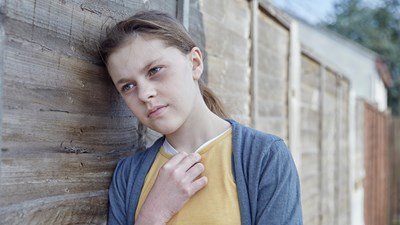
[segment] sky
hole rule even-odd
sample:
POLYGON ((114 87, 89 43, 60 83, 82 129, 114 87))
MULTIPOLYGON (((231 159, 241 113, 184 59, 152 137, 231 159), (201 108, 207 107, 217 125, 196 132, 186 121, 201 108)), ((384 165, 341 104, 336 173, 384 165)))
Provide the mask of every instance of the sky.
MULTIPOLYGON (((334 12, 334 3, 341 0, 270 0, 274 5, 284 10, 291 14, 295 15, 300 18, 312 24, 316 24, 320 22, 328 21, 331 19, 334 12)), ((362 2, 367 5, 372 6, 378 4, 379 0, 363 0, 362 2)))
POLYGON ((278 7, 292 14, 294 14, 312 24, 316 24, 316 23, 328 20, 330 15, 332 15, 334 11, 334 4, 336 0, 271 0, 272 3, 278 7))

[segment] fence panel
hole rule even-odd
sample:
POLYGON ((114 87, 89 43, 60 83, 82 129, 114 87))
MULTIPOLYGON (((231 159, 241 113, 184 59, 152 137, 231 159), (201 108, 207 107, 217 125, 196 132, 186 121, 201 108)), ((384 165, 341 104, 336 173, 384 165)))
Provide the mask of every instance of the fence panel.
POLYGON ((324 72, 321 83, 322 83, 322 118, 323 118, 322 125, 321 150, 321 189, 322 194, 321 201, 321 219, 320 224, 324 224, 331 225, 336 224, 336 211, 337 199, 335 193, 337 166, 337 157, 336 157, 338 149, 337 136, 337 110, 336 106, 338 99, 336 88, 336 78, 334 73, 324 68, 323 72, 324 72))
POLYGON ((400 225, 400 141, 399 137, 400 131, 400 118, 392 118, 390 125, 390 153, 390 162, 391 168, 390 172, 391 174, 390 179, 391 179, 390 183, 391 195, 390 200, 391 198, 391 218, 394 225, 400 225))
POLYGON ((366 225, 389 224, 389 170, 388 147, 388 134, 387 117, 384 113, 380 112, 374 107, 366 103, 365 102, 364 113, 365 111, 364 118, 365 162, 366 177, 365 182, 365 222, 366 225))
POLYGON ((78 0, 70 1, 48 0, 16 0, 14 1, 1 1, 1 26, 5 33, 0 47, 2 51, 2 106, 0 177, 0 224, 104 224, 107 212, 107 191, 111 175, 117 160, 122 156, 133 152, 141 144, 136 133, 136 121, 116 93, 97 54, 98 43, 106 25, 129 15, 141 8, 157 8, 176 13, 176 0, 164 1, 96 1, 78 0))
POLYGON ((200 3, 201 14, 203 18, 205 41, 205 47, 207 51, 208 73, 208 86, 219 96, 226 107, 229 114, 235 119, 245 124, 250 124, 250 111, 249 107, 250 103, 250 67, 249 61, 250 55, 250 42, 249 40, 250 10, 248 1, 238 0, 234 1, 230 0, 210 1, 212 0, 201 0, 200 3))
POLYGON ((337 136, 338 138, 337 143, 337 147, 336 151, 338 154, 336 160, 337 169, 336 171, 338 180, 336 181, 337 185, 337 193, 336 202, 338 218, 337 223, 338 225, 343 224, 350 224, 351 209, 350 208, 350 182, 349 178, 350 170, 349 134, 349 83, 344 80, 338 78, 337 81, 338 103, 336 112, 338 116, 337 126, 338 126, 337 130, 338 132, 337 136))
POLYGON ((258 106, 257 128, 263 131, 275 134, 287 140, 288 136, 288 106, 287 101, 288 75, 289 31, 275 20, 261 11, 259 14, 259 18, 258 25, 259 29, 258 33, 260 37, 256 46, 258 49, 258 89, 258 102, 256 103, 258 106))
POLYGON ((302 57, 301 96, 302 97, 301 120, 300 127, 301 131, 300 135, 302 141, 300 146, 302 154, 302 172, 301 183, 303 192, 302 193, 302 202, 303 208, 304 224, 319 224, 320 204, 320 148, 319 144, 320 136, 320 101, 320 82, 321 75, 320 73, 321 69, 319 63, 304 55, 302 57))
POLYGON ((303 214, 305 224, 322 224, 327 225, 350 224, 350 218, 349 169, 349 114, 349 82, 323 66, 314 59, 310 58, 307 54, 302 54, 302 61, 301 92, 302 99, 301 108, 301 144, 302 162, 301 175, 303 214))

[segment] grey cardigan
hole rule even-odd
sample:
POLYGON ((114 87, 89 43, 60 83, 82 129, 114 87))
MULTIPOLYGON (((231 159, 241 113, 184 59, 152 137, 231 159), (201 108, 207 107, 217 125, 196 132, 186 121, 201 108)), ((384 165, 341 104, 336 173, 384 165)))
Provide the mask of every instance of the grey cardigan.
MULTIPOLYGON (((288 149, 283 140, 278 137, 246 127, 232 120, 228 120, 232 126, 233 161, 232 166, 238 194, 242 224, 295 225, 302 225, 302 216, 299 179, 294 162, 288 149)), ((134 224, 136 208, 145 178, 165 138, 161 137, 148 149, 121 160, 116 167, 109 190, 109 208, 108 225, 134 224)))

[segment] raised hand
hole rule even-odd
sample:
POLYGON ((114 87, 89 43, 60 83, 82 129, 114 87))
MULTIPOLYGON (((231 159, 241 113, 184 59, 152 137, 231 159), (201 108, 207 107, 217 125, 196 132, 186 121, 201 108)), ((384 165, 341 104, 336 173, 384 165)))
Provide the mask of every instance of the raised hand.
POLYGON ((200 163, 201 157, 198 153, 193 153, 189 154, 184 152, 180 152, 164 164, 159 171, 158 175, 153 186, 140 210, 136 223, 141 225, 146 224, 166 224, 185 204, 193 195, 204 187, 208 182, 207 177, 202 177, 198 178, 200 174, 204 171, 204 166, 200 163))

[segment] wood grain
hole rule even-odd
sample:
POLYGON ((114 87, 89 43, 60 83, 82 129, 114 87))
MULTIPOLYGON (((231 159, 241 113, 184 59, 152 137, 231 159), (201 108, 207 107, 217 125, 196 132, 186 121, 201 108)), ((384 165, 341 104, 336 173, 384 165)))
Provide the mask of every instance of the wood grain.
POLYGON ((207 52, 208 72, 208 84, 213 91, 220 97, 231 117, 245 124, 249 125, 251 121, 250 118, 250 62, 250 47, 251 45, 249 36, 250 32, 249 23, 250 25, 250 10, 248 2, 240 0, 236 1, 225 0, 217 1, 204 0, 200 1, 205 37, 205 48, 207 52))
POLYGON ((108 26, 142 9, 158 8, 176 15, 176 1, 142 1, 36 0, 2 1, 1 26, 4 30, 0 44, 1 53, 0 64, 2 76, 1 88, 2 92, 0 172, 0 224, 105 224, 107 215, 107 190, 116 162, 121 158, 134 152, 145 144, 137 133, 137 122, 115 90, 104 66, 98 56, 98 44, 108 26))
POLYGON ((315 59, 303 53, 302 60, 301 95, 302 100, 301 117, 301 126, 302 178, 301 176, 302 192, 303 214, 305 224, 350 224, 350 190, 348 185, 350 181, 349 168, 350 161, 349 156, 349 120, 349 81, 344 79, 332 70, 327 68, 315 59))

